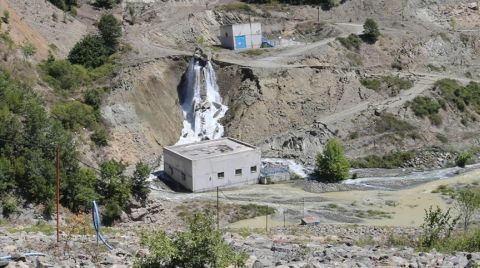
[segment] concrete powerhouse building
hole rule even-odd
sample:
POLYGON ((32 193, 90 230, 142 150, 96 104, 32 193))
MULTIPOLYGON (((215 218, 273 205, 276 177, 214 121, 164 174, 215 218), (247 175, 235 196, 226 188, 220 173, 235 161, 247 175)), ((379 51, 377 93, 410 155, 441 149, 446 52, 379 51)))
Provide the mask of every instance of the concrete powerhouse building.
POLYGON ((244 24, 239 24, 225 25, 221 26, 220 31, 220 40, 223 47, 233 49, 233 50, 251 48, 260 48, 262 44, 262 32, 260 23, 248 23, 244 24))
POLYGON ((261 153, 259 149, 253 146, 231 138, 223 138, 221 139, 204 141, 188 144, 170 146, 164 147, 164 170, 169 176, 182 185, 193 192, 206 191, 214 189, 217 187, 236 186, 248 184, 255 184, 259 181, 261 162, 261 153))

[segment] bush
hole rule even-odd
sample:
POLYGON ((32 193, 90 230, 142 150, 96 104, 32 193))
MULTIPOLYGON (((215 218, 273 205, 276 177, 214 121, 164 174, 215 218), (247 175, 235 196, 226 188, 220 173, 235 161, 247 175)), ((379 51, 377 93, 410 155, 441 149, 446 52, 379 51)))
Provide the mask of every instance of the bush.
POLYGON ((104 42, 108 47, 114 51, 116 51, 119 42, 119 38, 120 38, 122 34, 121 23, 111 14, 103 14, 98 25, 98 28, 101 36, 104 42))
POLYGON ((462 152, 464 153, 459 154, 456 159, 456 165, 460 167, 464 168, 466 165, 472 158, 473 157, 471 153, 467 152, 462 152))
POLYGON ((74 64, 79 64, 91 68, 95 68, 100 66, 106 63, 109 55, 113 53, 110 48, 106 46, 102 38, 98 36, 92 35, 87 35, 78 42, 75 45, 71 50, 68 56, 69 61, 74 64))
POLYGON ((463 223, 464 230, 467 230, 470 224, 473 217, 480 208, 480 191, 466 190, 462 190, 458 192, 455 196, 455 208, 459 211, 460 217, 463 223))
POLYGON ((323 154, 318 154, 316 160, 315 173, 320 180, 330 182, 336 182, 340 181, 344 179, 348 176, 350 165, 344 154, 343 147, 337 140, 333 139, 327 142, 324 149, 323 154))
POLYGON ((87 70, 83 66, 79 65, 72 65, 69 61, 65 60, 56 60, 54 61, 47 62, 40 64, 40 68, 42 72, 42 76, 43 80, 50 84, 54 88, 60 90, 71 90, 87 84, 91 80, 87 70))
POLYGON ((144 205, 145 205, 148 195, 150 192, 149 183, 147 180, 150 174, 151 170, 148 165, 142 162, 138 162, 136 165, 136 168, 133 175, 132 182, 132 186, 131 191, 136 200, 140 202, 144 205))
POLYGON ((131 187, 131 179, 124 174, 126 167, 123 163, 114 160, 110 160, 105 162, 101 166, 101 180, 97 184, 97 189, 99 193, 103 196, 103 200, 108 203, 115 203, 121 205, 123 205, 127 203, 131 193, 130 191, 131 187))
POLYGON ((375 43, 380 35, 380 30, 379 32, 378 24, 373 19, 369 18, 365 21, 363 28, 364 26, 364 36, 366 40, 372 43, 375 43))
POLYGON ((234 250, 224 241, 221 231, 214 229, 213 218, 208 215, 197 214, 187 219, 187 231, 177 233, 175 237, 170 238, 162 231, 151 233, 144 233, 142 236, 142 243, 148 247, 150 254, 147 258, 137 260, 135 267, 183 267, 187 268, 208 267, 226 268, 232 265, 239 266, 243 266, 246 258, 245 254, 236 254, 234 250))
POLYGON ((426 96, 416 96, 413 101, 408 103, 407 105, 410 106, 415 115, 421 118, 423 118, 426 116, 430 116, 438 113, 438 112, 441 107, 441 105, 436 100, 426 96))
POLYGON ((360 47, 361 43, 361 39, 355 34, 350 34, 347 38, 339 37, 337 39, 344 47, 348 49, 352 49, 353 48, 358 50, 360 47))
POLYGON ((114 224, 117 220, 121 218, 122 213, 122 209, 120 205, 116 202, 114 201, 109 201, 104 208, 103 216, 102 220, 105 225, 110 226, 114 224))
POLYGON ((401 167, 408 161, 414 158, 415 156, 414 152, 410 151, 404 152, 398 151, 394 151, 396 152, 391 152, 382 156, 376 155, 371 155, 353 160, 350 161, 352 167, 359 168, 385 168, 389 169, 401 167))
POLYGON ((439 242, 434 245, 436 249, 442 252, 480 252, 480 229, 477 229, 462 233, 456 234, 450 237, 439 242))
POLYGON ((422 224, 423 234, 421 240, 421 246, 428 249, 430 248, 440 241, 450 237, 450 235, 455 226, 458 219, 453 217, 450 213, 450 209, 444 212, 437 206, 435 210, 430 205, 429 210, 425 210, 424 224, 422 224))
POLYGON ((379 118, 375 120, 375 128, 376 132, 380 133, 391 132, 405 132, 410 131, 416 129, 412 125, 405 121, 396 118, 394 114, 388 113, 382 113, 379 118))
POLYGON ((82 127, 89 128, 93 128, 96 124, 96 119, 93 108, 90 106, 82 103, 78 101, 72 101, 64 103, 56 103, 52 110, 52 113, 57 119, 61 121, 65 128, 73 130, 78 130, 82 127))
POLYGON ((455 80, 447 79, 443 79, 436 82, 436 88, 439 89, 442 96, 447 102, 457 107, 457 109, 463 112, 468 107, 472 108, 477 114, 480 114, 480 94, 477 93, 480 92, 480 83, 471 82, 466 86, 462 86, 455 80))
POLYGON ((95 0, 94 5, 101 8, 105 8, 109 9, 113 8, 116 4, 120 3, 120 0, 95 0))
POLYGON ((397 76, 381 76, 374 78, 369 78, 361 79, 360 82, 366 87, 373 90, 378 91, 387 91, 391 97, 398 95, 403 89, 404 91, 413 87, 413 83, 411 80, 397 76))
POLYGON ((98 146, 106 146, 108 145, 109 135, 107 130, 103 126, 99 125, 98 125, 94 128, 94 132, 93 132, 90 137, 93 142, 98 146))
POLYGON ((8 218, 13 214, 17 212, 17 209, 18 203, 16 198, 12 196, 8 195, 6 196, 4 196, 2 200, 2 213, 5 218, 8 218))

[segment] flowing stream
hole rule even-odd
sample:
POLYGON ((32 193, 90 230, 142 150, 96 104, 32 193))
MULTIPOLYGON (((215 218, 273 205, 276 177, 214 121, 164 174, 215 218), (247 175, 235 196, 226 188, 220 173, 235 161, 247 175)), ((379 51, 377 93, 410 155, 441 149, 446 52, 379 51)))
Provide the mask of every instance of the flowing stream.
POLYGON ((210 61, 204 61, 194 57, 190 61, 186 72, 184 76, 185 80, 181 89, 180 96, 181 105, 184 117, 182 134, 177 144, 182 144, 205 140, 210 140, 220 138, 224 135, 224 128, 220 121, 224 116, 229 107, 223 105, 218 86, 214 69, 210 61))

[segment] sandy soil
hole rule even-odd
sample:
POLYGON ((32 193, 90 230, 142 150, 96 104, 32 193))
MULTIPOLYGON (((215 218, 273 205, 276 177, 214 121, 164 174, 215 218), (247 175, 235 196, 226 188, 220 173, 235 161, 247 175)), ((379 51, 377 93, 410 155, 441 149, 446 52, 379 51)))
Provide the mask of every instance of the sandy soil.
MULTIPOLYGON (((452 206, 444 196, 431 192, 440 185, 450 185, 460 183, 469 183, 480 182, 480 171, 479 169, 450 178, 438 180, 422 184, 406 189, 394 191, 383 190, 353 191, 322 193, 309 193, 294 187, 290 184, 281 184, 265 186, 259 185, 237 190, 223 191, 221 197, 221 202, 256 203, 272 206, 277 209, 277 214, 268 218, 268 227, 283 226, 284 222, 283 215, 285 211, 285 225, 298 224, 303 215, 316 215, 322 223, 349 223, 380 226, 394 226, 417 227, 423 222, 424 210, 432 206, 438 206, 444 209, 452 206), (359 212, 367 212, 372 210, 376 215, 359 216, 359 212)), ((265 228, 265 216, 260 216, 255 218, 234 223, 228 226, 232 228, 265 228)), ((216 193, 202 193, 203 198, 213 198, 216 193)))

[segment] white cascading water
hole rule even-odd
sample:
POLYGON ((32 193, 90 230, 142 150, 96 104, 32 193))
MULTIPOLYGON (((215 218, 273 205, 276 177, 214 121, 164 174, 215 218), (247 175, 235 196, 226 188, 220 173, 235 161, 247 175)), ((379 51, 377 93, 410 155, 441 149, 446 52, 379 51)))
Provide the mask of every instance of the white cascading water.
POLYGON ((177 144, 184 144, 204 140, 221 138, 224 133, 224 126, 219 122, 224 116, 229 107, 222 104, 222 99, 219 92, 219 88, 217 84, 215 72, 210 61, 203 61, 194 57, 189 62, 187 71, 184 77, 185 81, 181 90, 182 97, 181 102, 184 117, 182 134, 177 144))

